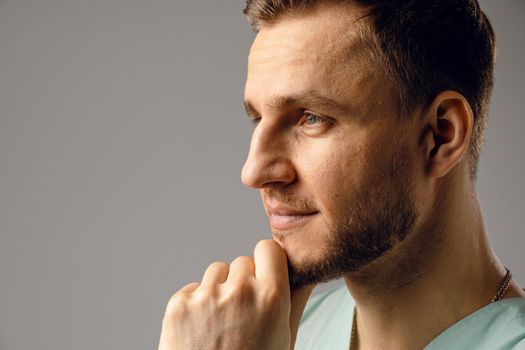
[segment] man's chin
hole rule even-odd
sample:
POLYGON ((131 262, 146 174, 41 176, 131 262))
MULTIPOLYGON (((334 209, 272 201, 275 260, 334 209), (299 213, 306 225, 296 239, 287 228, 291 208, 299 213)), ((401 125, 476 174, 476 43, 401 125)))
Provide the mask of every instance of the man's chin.
POLYGON ((308 250, 313 248, 303 244, 303 242, 298 241, 293 237, 293 233, 273 232, 272 239, 281 246, 281 247, 285 252, 287 257, 288 263, 294 266, 301 266, 305 258, 305 257, 312 256, 312 252, 308 252, 308 250))
POLYGON ((289 262, 288 267, 289 278, 290 286, 292 289, 308 285, 315 285, 325 283, 338 278, 342 277, 342 274, 338 271, 331 269, 330 266, 323 262, 322 261, 318 262, 310 260, 310 261, 295 264, 289 262))
POLYGON ((273 239, 281 246, 287 255, 289 280, 291 288, 295 288, 312 284, 316 285, 336 278, 339 276, 334 276, 327 271, 327 265, 324 258, 320 256, 316 256, 319 254, 319 249, 312 251, 308 251, 313 247, 304 247, 303 249, 294 246, 293 242, 279 240, 274 237, 273 239))

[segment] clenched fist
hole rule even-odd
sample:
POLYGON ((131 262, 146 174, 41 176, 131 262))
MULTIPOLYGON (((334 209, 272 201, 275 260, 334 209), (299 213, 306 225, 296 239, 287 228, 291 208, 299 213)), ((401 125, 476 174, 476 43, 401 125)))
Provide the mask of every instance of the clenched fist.
POLYGON ((230 265, 220 262, 212 263, 206 270, 201 283, 192 283, 177 291, 169 300, 163 320, 159 350, 238 350, 288 350, 293 349, 301 316, 313 286, 309 286, 290 291, 286 255, 283 249, 273 240, 263 240, 258 243, 254 251, 254 257, 238 257, 230 265))

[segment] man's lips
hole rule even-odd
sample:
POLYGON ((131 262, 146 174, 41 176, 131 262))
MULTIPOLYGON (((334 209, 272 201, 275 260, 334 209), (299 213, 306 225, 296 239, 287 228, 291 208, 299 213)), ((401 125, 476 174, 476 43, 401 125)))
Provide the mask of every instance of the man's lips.
POLYGON ((289 207, 279 206, 267 206, 267 210, 271 228, 277 230, 287 230, 304 224, 308 220, 315 216, 318 212, 317 211, 297 209, 289 207))

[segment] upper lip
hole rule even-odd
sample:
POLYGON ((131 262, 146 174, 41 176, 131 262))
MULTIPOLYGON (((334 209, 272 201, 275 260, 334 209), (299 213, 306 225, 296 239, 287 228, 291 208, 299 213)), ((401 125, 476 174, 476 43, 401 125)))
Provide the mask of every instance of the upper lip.
POLYGON ((317 211, 313 210, 311 210, 299 209, 288 206, 281 204, 271 204, 271 205, 267 203, 266 206, 269 215, 289 216, 300 215, 309 215, 317 213, 317 211))

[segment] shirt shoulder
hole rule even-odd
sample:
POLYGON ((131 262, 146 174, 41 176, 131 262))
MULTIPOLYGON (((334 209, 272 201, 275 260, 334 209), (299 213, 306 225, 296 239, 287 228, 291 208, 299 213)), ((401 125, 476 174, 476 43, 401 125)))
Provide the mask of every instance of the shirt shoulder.
POLYGON ((466 350, 525 350, 525 298, 514 298, 512 299, 505 299, 488 305, 459 321, 447 329, 432 341, 424 350, 438 350, 442 349, 453 350, 457 349, 466 350))

